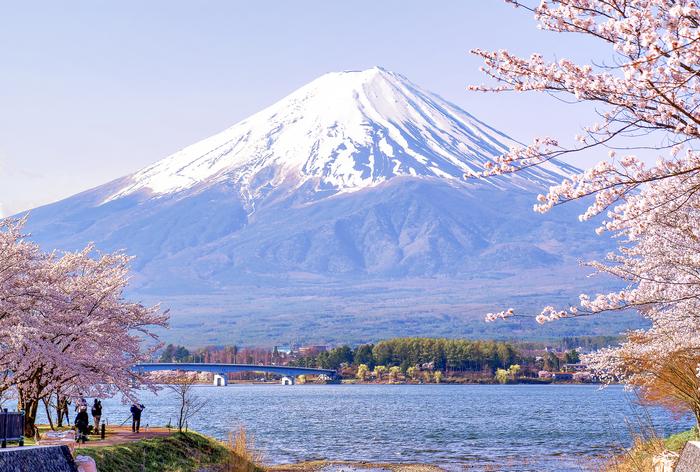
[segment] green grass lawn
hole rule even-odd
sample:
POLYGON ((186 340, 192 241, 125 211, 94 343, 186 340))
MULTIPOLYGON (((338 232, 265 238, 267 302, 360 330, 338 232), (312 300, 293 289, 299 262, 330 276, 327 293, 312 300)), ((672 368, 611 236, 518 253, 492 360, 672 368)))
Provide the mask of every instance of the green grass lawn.
POLYGON ((680 452, 688 441, 691 441, 700 439, 695 428, 689 430, 672 435, 664 439, 664 444, 665 448, 671 451, 680 452))
POLYGON ((101 447, 80 447, 74 451, 74 455, 88 455, 95 459, 99 472, 194 472, 202 470, 222 472, 236 471, 241 472, 261 472, 262 468, 245 459, 241 458, 223 443, 197 433, 190 432, 186 433, 175 433, 166 437, 147 439, 118 445, 101 447))

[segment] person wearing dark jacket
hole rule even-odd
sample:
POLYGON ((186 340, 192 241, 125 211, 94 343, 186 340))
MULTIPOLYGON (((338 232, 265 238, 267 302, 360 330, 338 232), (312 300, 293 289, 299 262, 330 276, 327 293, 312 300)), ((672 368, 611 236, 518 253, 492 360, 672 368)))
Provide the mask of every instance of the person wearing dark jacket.
POLYGON ((140 428, 141 413, 145 407, 144 405, 136 402, 132 405, 130 410, 132 415, 132 432, 138 433, 140 428))
POLYGON ((100 419, 102 415, 102 405, 100 399, 95 399, 92 407, 91 412, 93 417, 94 425, 94 433, 97 434, 99 433, 100 423, 100 419))
POLYGON ((89 417, 87 412, 87 408, 81 408, 76 416, 74 423, 76 427, 77 432, 76 437, 76 442, 80 442, 82 440, 83 444, 87 439, 88 430, 89 422, 89 417))

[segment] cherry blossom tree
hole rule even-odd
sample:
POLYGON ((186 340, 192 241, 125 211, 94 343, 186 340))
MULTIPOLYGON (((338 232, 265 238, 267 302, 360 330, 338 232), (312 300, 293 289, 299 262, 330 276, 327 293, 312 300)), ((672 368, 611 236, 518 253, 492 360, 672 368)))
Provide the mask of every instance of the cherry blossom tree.
POLYGON ((11 385, 17 392, 19 408, 25 411, 27 436, 33 434, 37 410, 40 401, 58 392, 69 397, 88 396, 108 396, 120 393, 128 397, 146 380, 142 375, 131 371, 132 364, 147 360, 159 346, 152 328, 166 325, 168 315, 156 307, 148 307, 123 299, 123 291, 127 284, 130 258, 121 253, 97 254, 92 245, 78 252, 44 254, 35 244, 24 239, 21 233, 23 221, 4 220, 0 229, 0 332, 0 371, 11 373, 0 386, 0 390, 11 385), (145 339, 152 339, 150 347, 142 349, 145 339))
MULTIPOLYGON (((690 360, 692 373, 700 356, 700 196, 700 6, 692 0, 544 0, 533 6, 517 0, 506 0, 513 5, 532 12, 542 29, 562 33, 581 34, 608 45, 613 59, 607 64, 577 64, 567 58, 551 63, 538 53, 523 59, 505 51, 472 51, 486 61, 483 69, 497 84, 470 87, 482 91, 534 91, 566 96, 575 101, 595 103, 599 108, 600 121, 585 128, 575 147, 565 147, 552 137, 536 138, 532 145, 511 150, 477 177, 514 172, 583 150, 606 150, 607 155, 602 161, 550 188, 547 194, 539 196, 534 210, 542 212, 572 200, 592 196, 592 202, 580 219, 602 216, 599 232, 610 232, 619 242, 618 251, 608 255, 606 262, 589 262, 594 269, 628 282, 625 290, 593 296, 581 295, 578 305, 563 310, 548 306, 535 318, 541 323, 563 318, 634 309, 650 320, 651 328, 628 333, 627 341, 618 348, 605 349, 584 359, 606 380, 620 379, 654 392, 669 379, 688 378, 686 369, 667 369, 679 359, 690 360), (658 154, 654 165, 647 165, 635 154, 644 149, 658 154)), ((676 389, 677 399, 700 418, 696 381, 689 389, 676 389)), ((487 314, 487 322, 517 315, 511 309, 487 314)))

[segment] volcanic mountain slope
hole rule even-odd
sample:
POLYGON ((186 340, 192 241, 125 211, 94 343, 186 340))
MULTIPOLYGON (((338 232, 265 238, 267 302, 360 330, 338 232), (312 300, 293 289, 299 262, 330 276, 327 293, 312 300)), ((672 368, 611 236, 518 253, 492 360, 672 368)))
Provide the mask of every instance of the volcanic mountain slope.
MULTIPOLYGON (((610 243, 595 236, 589 225, 577 224, 575 214, 582 209, 574 205, 543 216, 532 212, 535 195, 576 170, 554 160, 545 167, 487 180, 465 179, 514 144, 512 140, 452 104, 416 86, 402 76, 379 68, 326 74, 273 105, 218 134, 186 148, 138 172, 31 212, 29 230, 45 248, 75 249, 93 240, 104 251, 123 249, 136 256, 134 289, 139 295, 164 299, 174 306, 175 326, 205 329, 203 321, 220 323, 208 341, 245 340, 245 319, 270 328, 257 341, 282 341, 293 325, 297 337, 319 341, 329 340, 329 334, 312 334, 313 312, 322 315, 327 332, 346 329, 349 306, 375 312, 377 322, 399 320, 395 334, 402 334, 400 325, 413 316, 440 317, 446 312, 468 319, 482 315, 485 301, 476 309, 462 290, 478 281, 480 297, 493 288, 495 307, 516 297, 518 280, 527 280, 531 290, 550 292, 562 299, 575 295, 565 280, 581 276, 576 259, 606 250, 610 243), (399 285, 410 280, 412 305, 395 308, 371 293, 399 285), (436 305, 421 294, 442 279, 456 303, 436 305), (261 302, 277 292, 278 304, 261 302), (186 301, 201 296, 196 307, 186 301), (559 273, 562 284, 552 286, 559 273)), ((357 340, 378 337, 367 319, 354 328, 357 340)), ((435 327, 428 321, 416 329, 422 334, 431 335, 435 327)))

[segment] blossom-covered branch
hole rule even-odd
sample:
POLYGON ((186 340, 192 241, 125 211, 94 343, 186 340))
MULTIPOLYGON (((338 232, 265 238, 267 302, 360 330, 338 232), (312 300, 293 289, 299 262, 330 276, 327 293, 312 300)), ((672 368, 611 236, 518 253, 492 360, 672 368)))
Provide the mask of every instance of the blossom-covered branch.
MULTIPOLYGON (((700 8, 693 0, 633 0, 622 2, 611 2, 596 0, 545 0, 534 6, 516 0, 508 0, 512 5, 532 11, 541 28, 554 32, 583 34, 608 44, 613 58, 612 65, 577 64, 568 59, 548 62, 541 54, 533 54, 528 58, 520 58, 504 50, 494 51, 475 49, 471 52, 484 59, 484 72, 496 81, 496 85, 471 86, 472 91, 534 91, 567 95, 578 101, 594 102, 606 107, 600 122, 591 124, 577 140, 581 145, 572 149, 561 147, 555 138, 538 138, 529 146, 514 149, 502 156, 482 176, 514 172, 573 152, 598 146, 630 148, 628 138, 644 134, 649 141, 656 135, 657 149, 671 149, 655 165, 647 167, 632 154, 617 159, 612 150, 609 158, 557 186, 541 197, 536 210, 545 211, 556 204, 595 194, 595 201, 582 217, 591 218, 617 203, 643 184, 667 178, 696 174, 700 169, 700 157, 694 148, 700 135, 700 8)), ((645 141, 640 147, 648 147, 645 141)))

